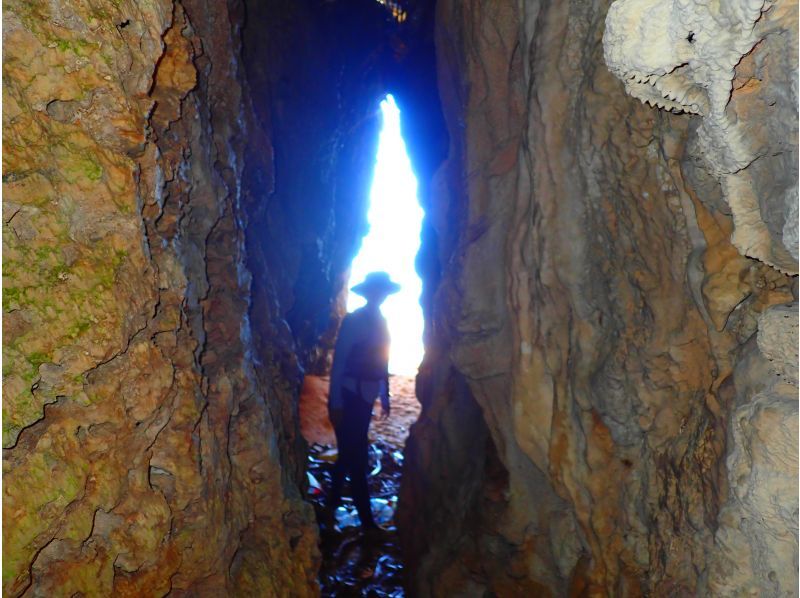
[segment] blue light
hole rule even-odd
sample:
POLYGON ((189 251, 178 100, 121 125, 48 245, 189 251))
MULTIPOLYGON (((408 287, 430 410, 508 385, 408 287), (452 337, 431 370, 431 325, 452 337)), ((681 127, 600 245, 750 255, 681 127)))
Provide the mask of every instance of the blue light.
MULTIPOLYGON (((383 126, 380 134, 373 182, 370 194, 370 208, 368 213, 369 233, 364 237, 362 246, 352 265, 350 283, 355 284, 363 280, 367 273, 377 270, 386 270, 393 279, 402 285, 402 291, 389 297, 383 305, 382 312, 387 319, 392 340, 389 371, 395 374, 415 375, 423 354, 422 334, 423 330, 423 316, 419 302, 421 282, 414 268, 414 261, 420 245, 420 234, 423 212, 417 200, 417 184, 400 130, 400 113, 393 97, 388 95, 380 104, 383 120, 383 126)), ((349 312, 365 304, 363 298, 350 292, 347 305, 349 312)))

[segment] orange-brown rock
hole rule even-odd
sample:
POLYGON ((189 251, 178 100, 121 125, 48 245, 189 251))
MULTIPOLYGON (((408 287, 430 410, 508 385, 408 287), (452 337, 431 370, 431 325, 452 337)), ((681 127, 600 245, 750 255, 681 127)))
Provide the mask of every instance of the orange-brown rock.
POLYGON ((639 104, 604 67, 601 42, 608 4, 486 2, 442 2, 437 7, 438 80, 450 137, 449 157, 436 175, 438 193, 431 199, 441 280, 428 313, 432 339, 418 383, 423 411, 408 440, 399 516, 415 595, 700 595, 794 587, 797 582, 786 563, 798 553, 796 539, 781 535, 782 549, 769 552, 762 545, 777 528, 797 525, 786 480, 796 477, 796 397, 796 385, 749 402, 761 388, 777 388, 766 371, 734 374, 748 357, 757 327, 772 306, 792 300, 790 277, 743 255, 731 244, 732 223, 717 181, 701 170, 690 142, 696 122, 639 104), (733 513, 763 514, 768 521, 739 526, 733 513), (780 480, 756 496, 751 490, 760 474, 780 480), (781 430, 779 440, 762 436, 771 425, 781 430), (766 504, 781 504, 780 513, 768 515, 766 504))
MULTIPOLYGON (((423 410, 408 439, 399 515, 410 595, 578 596, 785 595, 797 588, 797 281, 786 274, 796 262, 796 92, 797 55, 786 50, 796 35, 796 4, 768 2, 758 28, 764 39, 737 63, 727 110, 758 155, 738 172, 719 175, 698 152, 698 117, 655 110, 630 97, 604 64, 601 39, 610 2, 423 1, 187 0, 10 0, 4 5, 3 118, 3 595, 112 595, 305 596, 318 594, 317 531, 305 494, 305 451, 297 399, 305 370, 324 376, 343 304, 348 264, 366 228, 366 202, 378 131, 377 104, 391 90, 404 114, 403 129, 426 211, 418 267, 424 279, 427 354, 415 385, 423 410), (750 230, 739 217, 759 212, 750 230)), ((322 431, 323 387, 313 394, 322 431)))
POLYGON ((275 393, 256 375, 248 316, 250 289, 244 250, 244 226, 240 196, 246 128, 243 74, 237 70, 242 16, 234 4, 159 1, 151 2, 11 2, 4 6, 4 236, 4 356, 3 595, 144 595, 315 595, 318 552, 312 511, 300 498, 299 482, 285 469, 294 467, 279 450, 280 434, 266 403, 293 400, 275 393))

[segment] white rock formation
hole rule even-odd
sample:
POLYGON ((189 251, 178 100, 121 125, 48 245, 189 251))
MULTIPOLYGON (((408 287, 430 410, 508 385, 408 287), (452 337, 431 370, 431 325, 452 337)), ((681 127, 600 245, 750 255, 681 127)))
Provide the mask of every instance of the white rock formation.
POLYGON ((753 28, 765 4, 764 0, 743 0, 714 4, 692 0, 618 0, 609 8, 604 39, 605 60, 610 70, 625 83, 627 92, 646 103, 677 112, 685 112, 704 115, 703 136, 710 149, 716 149, 710 163, 717 172, 733 172, 748 165, 753 157, 743 141, 736 137, 734 125, 725 113, 731 92, 735 66, 744 54, 748 53, 759 40, 753 28))
POLYGON ((798 386, 798 305, 794 304, 776 306, 769 309, 760 316, 758 324, 758 346, 761 352, 770 362, 772 372, 783 378, 785 382, 798 386))
MULTIPOLYGON (((787 3, 758 0, 733 0, 718 2, 695 0, 616 0, 608 11, 604 40, 605 61, 610 71, 623 81, 629 94, 647 104, 678 113, 683 112, 703 116, 702 124, 698 127, 692 153, 701 158, 709 172, 720 181, 725 198, 731 209, 736 229, 732 242, 745 255, 758 259, 789 273, 797 273, 797 241, 792 216, 796 219, 796 171, 793 183, 779 193, 778 209, 787 212, 782 233, 769 230, 763 213, 765 201, 756 193, 748 167, 767 152, 751 130, 747 121, 730 106, 737 66, 769 33, 783 34, 796 28, 796 10, 787 3)), ((786 123, 782 132, 796 152, 797 113, 794 109, 793 122, 786 123)), ((778 43, 797 71, 797 60, 790 34, 778 43)), ((786 96, 795 95, 796 83, 787 85, 786 96)))
POLYGON ((751 345, 737 368, 736 385, 743 390, 729 419, 729 445, 726 463, 730 493, 720 514, 709 580, 711 594, 717 596, 796 596, 798 584, 798 455, 798 400, 797 372, 798 304, 793 304, 770 307, 759 319, 757 348, 751 345))
MULTIPOLYGON (((656 108, 699 115, 702 119, 688 150, 720 184, 721 193, 731 210, 734 226, 731 242, 744 255, 757 259, 787 273, 797 274, 797 102, 796 3, 759 0, 616 0, 608 12, 604 42, 605 59, 609 70, 624 82, 627 93, 656 108), (783 154, 794 157, 789 160, 772 159, 783 154)), ((726 464, 729 493, 718 518, 718 526, 709 558, 708 593, 715 596, 796 596, 798 584, 798 457, 798 307, 796 303, 771 307, 759 317, 757 338, 740 353, 735 371, 736 400, 727 419, 728 435, 726 464)))

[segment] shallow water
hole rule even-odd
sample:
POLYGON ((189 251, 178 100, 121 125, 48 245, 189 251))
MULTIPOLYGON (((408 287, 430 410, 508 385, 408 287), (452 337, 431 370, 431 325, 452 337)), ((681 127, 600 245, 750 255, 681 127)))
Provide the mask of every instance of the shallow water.
MULTIPOLYGON (((343 495, 343 506, 337 510, 335 525, 320 528, 320 547, 323 559, 319 580, 323 597, 351 597, 398 598, 403 596, 403 568, 394 519, 402 466, 402 453, 395 448, 378 441, 370 444, 370 473, 368 479, 373 513, 377 522, 387 531, 377 539, 364 537, 360 532, 358 516, 349 496, 347 483, 343 495)), ((308 460, 309 496, 320 521, 326 490, 330 485, 332 468, 336 458, 335 448, 314 443, 310 448, 308 460)))

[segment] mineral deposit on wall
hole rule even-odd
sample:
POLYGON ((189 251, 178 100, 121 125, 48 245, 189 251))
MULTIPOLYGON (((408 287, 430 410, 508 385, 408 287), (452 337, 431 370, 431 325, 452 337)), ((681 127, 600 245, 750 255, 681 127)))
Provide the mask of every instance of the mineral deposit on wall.
POLYGON ((451 135, 450 156, 439 172, 435 209, 442 277, 430 315, 435 333, 418 385, 424 411, 409 440, 401 510, 414 589, 422 595, 494 592, 499 595, 563 595, 566 591, 602 595, 787 595, 797 588, 797 302, 791 291, 797 268, 796 201, 797 175, 796 52, 797 7, 793 3, 620 0, 615 3, 438 2, 437 29, 440 89, 451 135))
MULTIPOLYGON (((304 366, 324 367, 348 260, 364 230, 364 205, 377 130, 374 109, 391 78, 400 102, 433 111, 404 125, 427 211, 419 267, 425 276, 428 349, 416 387, 424 410, 409 438, 399 514, 412 595, 788 595, 797 589, 797 4, 786 0, 626 0, 589 2, 438 0, 435 27, 438 85, 446 132, 430 80, 385 67, 405 60, 431 79, 429 56, 411 38, 387 33, 385 8, 376 2, 103 0, 90 2, 8 0, 3 9, 3 447, 3 595, 315 595, 318 558, 312 509, 300 498, 305 479, 295 400, 304 366)), ((406 31, 428 36, 429 9, 411 1, 406 31)))
POLYGON ((3 12, 3 240, 4 356, 3 593, 8 596, 205 594, 311 595, 316 592, 316 538, 312 515, 279 452, 278 430, 265 403, 280 400, 254 373, 248 318, 250 282, 244 263, 240 186, 244 132, 242 74, 237 70, 241 17, 235 4, 196 1, 32 2, 6 2, 3 12))

